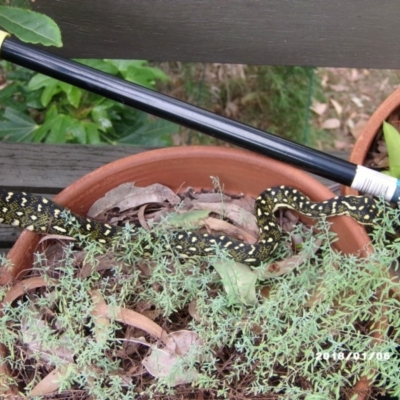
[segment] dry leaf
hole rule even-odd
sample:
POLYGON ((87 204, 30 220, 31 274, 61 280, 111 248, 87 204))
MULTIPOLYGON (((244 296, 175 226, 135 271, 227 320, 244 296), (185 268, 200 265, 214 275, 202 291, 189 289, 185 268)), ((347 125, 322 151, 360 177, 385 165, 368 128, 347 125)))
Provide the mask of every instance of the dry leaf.
POLYGON ((180 203, 180 198, 172 190, 165 186, 160 184, 155 184, 144 187, 137 187, 132 183, 125 183, 107 192, 105 196, 95 202, 90 209, 88 213, 88 217, 96 218, 113 208, 118 208, 121 212, 131 208, 138 207, 150 203, 162 203, 167 200, 172 205, 176 205, 180 203))
POLYGON ((231 220, 238 225, 242 227, 247 231, 251 232, 254 236, 258 237, 258 228, 256 223, 256 219, 254 215, 248 211, 232 203, 201 203, 199 202, 193 205, 193 209, 205 209, 213 211, 215 213, 223 215, 231 220))
POLYGON ((67 366, 63 366, 57 368, 52 371, 41 380, 29 393, 29 397, 43 396, 49 394, 58 390, 61 384, 62 377, 65 373, 67 366))
POLYGON ((337 92, 341 92, 348 91, 349 89, 349 87, 341 84, 336 84, 338 85, 329 85, 332 90, 337 92))
POLYGON ((231 197, 224 194, 218 193, 194 193, 192 197, 200 202, 206 203, 221 202, 226 202, 231 200, 231 197))
POLYGON ((361 99, 355 96, 353 96, 352 95, 351 100, 355 105, 356 103, 356 106, 360 108, 364 107, 364 106, 361 99))
POLYGON ((339 104, 339 102, 334 99, 331 99, 330 101, 333 106, 334 107, 336 112, 338 116, 342 116, 341 115, 343 111, 343 107, 339 104))
POLYGON ((321 128, 329 130, 339 128, 341 124, 340 120, 336 118, 331 118, 326 120, 321 124, 321 128))
POLYGON ((350 131, 353 137, 356 139, 359 137, 365 126, 367 122, 366 120, 361 120, 356 123, 350 128, 350 131))
POLYGON ((134 311, 125 308, 109 306, 102 302, 96 290, 90 291, 95 308, 94 306, 92 313, 97 317, 103 317, 107 318, 141 329, 164 342, 166 339, 167 334, 163 328, 148 318, 134 311))
POLYGON ((321 103, 317 101, 314 100, 312 106, 310 107, 310 111, 311 110, 318 115, 321 116, 325 113, 328 107, 328 104, 326 103, 321 103))
MULTIPOLYGON (((257 277, 259 280, 263 280, 277 277, 288 273, 292 271, 307 260, 307 255, 308 251, 302 251, 297 255, 290 257, 278 262, 274 262, 268 265, 263 268, 257 270, 257 277)), ((315 239, 313 245, 313 253, 315 254, 322 244, 322 240, 319 239, 315 239)))
MULTIPOLYGON (((171 374, 171 370, 189 351, 194 346, 200 346, 204 343, 199 338, 197 334, 191 331, 185 330, 169 333, 167 340, 165 342, 165 348, 161 349, 153 345, 151 345, 141 338, 139 338, 140 343, 150 347, 152 351, 150 355, 143 359, 142 364, 151 375, 157 378, 169 376, 171 374)), ((179 373, 178 371, 172 376, 170 376, 172 386, 175 386, 192 382, 197 379, 198 371, 194 368, 187 368, 179 373)), ((138 339, 132 339, 136 341, 139 343, 138 339)))

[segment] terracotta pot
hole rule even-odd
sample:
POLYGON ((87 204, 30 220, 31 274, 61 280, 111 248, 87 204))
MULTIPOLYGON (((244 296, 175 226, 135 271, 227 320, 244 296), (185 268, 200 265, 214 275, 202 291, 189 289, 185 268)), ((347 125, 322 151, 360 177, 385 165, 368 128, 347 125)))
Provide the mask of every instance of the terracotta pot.
MULTIPOLYGON (((111 189, 125 182, 134 182, 139 186, 145 186, 154 183, 161 183, 176 191, 183 190, 187 185, 196 188, 212 188, 210 176, 218 177, 227 193, 246 193, 255 197, 266 188, 276 185, 288 185, 296 187, 314 200, 319 201, 332 197, 333 193, 310 176, 288 165, 247 151, 218 147, 202 147, 178 147, 151 151, 127 157, 104 166, 85 176, 61 192, 54 200, 77 213, 85 214, 93 203, 111 189)), ((38 243, 39 237, 32 232, 24 231, 9 253, 9 257, 15 267, 10 272, 3 271, 0 277, 1 284, 5 284, 15 277, 21 277, 25 271, 31 267, 33 253, 38 243)), ((356 253, 369 243, 369 239, 362 227, 348 217, 335 217, 332 229, 338 234, 339 239, 334 245, 344 253, 356 253)))
MULTIPOLYGON (((400 106, 400 87, 392 93, 377 109, 370 118, 362 131, 355 144, 349 159, 349 161, 359 165, 363 165, 366 159, 367 155, 376 136, 382 127, 383 122, 389 118, 400 106)), ((357 195, 360 193, 356 190, 343 185, 342 189, 342 193, 348 195, 357 195)))

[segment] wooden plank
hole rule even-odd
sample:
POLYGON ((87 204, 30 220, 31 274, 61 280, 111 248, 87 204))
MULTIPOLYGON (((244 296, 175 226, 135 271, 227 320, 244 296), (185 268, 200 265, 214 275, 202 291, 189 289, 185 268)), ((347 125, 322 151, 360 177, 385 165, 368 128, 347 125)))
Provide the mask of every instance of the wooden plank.
POLYGON ((159 0, 155 1, 141 0, 37 0, 31 4, 35 10, 51 16, 61 27, 65 48, 56 51, 65 56, 79 58, 112 58, 258 64, 277 65, 301 65, 376 68, 391 68, 396 69, 400 67, 400 25, 398 19, 400 12, 400 2, 368 0, 312 0, 304 1, 282 0, 211 0, 207 1, 189 0, 159 0))
POLYGON ((0 142, 0 168, 2 172, 0 180, 0 187, 16 190, 25 190, 30 192, 55 194, 84 175, 105 164, 126 156, 139 153, 149 149, 136 147, 77 145, 72 144, 58 145, 28 144, 0 142))

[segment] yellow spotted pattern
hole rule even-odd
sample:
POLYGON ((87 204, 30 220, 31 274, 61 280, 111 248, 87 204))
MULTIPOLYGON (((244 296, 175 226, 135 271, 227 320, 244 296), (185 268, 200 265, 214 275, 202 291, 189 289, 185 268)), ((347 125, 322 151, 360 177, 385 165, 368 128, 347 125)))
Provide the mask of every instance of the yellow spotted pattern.
MULTIPOLYGON (((172 241, 165 245, 168 249, 173 251, 180 257, 208 256, 217 254, 220 248, 226 249, 233 259, 239 262, 255 266, 267 260, 278 244, 281 236, 281 232, 274 215, 275 211, 281 208, 293 209, 306 216, 313 218, 329 217, 343 215, 347 215, 364 225, 372 225, 379 216, 379 212, 376 199, 365 196, 340 196, 321 202, 314 202, 296 189, 288 186, 277 186, 266 190, 256 199, 255 208, 255 213, 259 230, 259 242, 254 245, 247 244, 223 235, 214 235, 189 231, 179 231, 175 233, 172 241)), ((71 235, 79 233, 86 235, 91 239, 108 246, 121 228, 73 214, 68 225, 62 215, 65 208, 43 197, 20 192, 0 190, 0 223, 16 226, 40 233, 71 235)))

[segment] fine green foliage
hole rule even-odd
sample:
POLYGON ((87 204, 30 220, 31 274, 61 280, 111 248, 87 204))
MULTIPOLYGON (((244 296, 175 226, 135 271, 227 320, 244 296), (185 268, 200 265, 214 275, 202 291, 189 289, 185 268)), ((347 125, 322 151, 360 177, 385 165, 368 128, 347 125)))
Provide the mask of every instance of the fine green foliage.
MULTIPOLYGON (((182 84, 182 97, 189 102, 217 113, 292 140, 309 145, 315 145, 315 139, 321 140, 321 132, 314 128, 310 122, 310 116, 309 109, 312 98, 323 99, 320 82, 312 67, 233 65, 219 66, 221 65, 189 64, 183 64, 179 71, 172 70, 173 76, 181 76, 182 84)), ((191 132, 186 143, 195 144, 204 144, 215 143, 215 139, 195 132, 191 132)))
POLYGON ((392 125, 384 121, 383 124, 383 130, 385 142, 387 147, 389 167, 388 171, 385 171, 387 174, 398 179, 400 178, 400 158, 398 153, 400 146, 400 134, 398 130, 392 125))
POLYGON ((30 43, 39 44, 46 46, 51 46, 62 47, 61 31, 55 21, 47 16, 28 9, 16 7, 4 6, 0 6, 0 26, 8 32, 15 35, 17 37, 22 41, 30 43))
MULTIPOLYGON (((0 139, 11 141, 24 142, 99 144, 103 143, 114 144, 120 143, 151 146, 163 146, 171 144, 171 136, 177 129, 176 125, 166 121, 152 118, 144 113, 41 74, 37 74, 3 61, 3 65, 9 84, 0 91, 0 139)), ((149 88, 154 88, 157 80, 167 80, 166 76, 160 69, 149 66, 146 61, 106 60, 79 60, 79 62, 89 66, 149 88)))
MULTIPOLYGON (((392 232, 391 222, 400 218, 400 210, 387 209, 372 235, 375 250, 365 258, 340 254, 330 246, 337 239, 330 231, 328 221, 318 222, 318 233, 298 227, 292 235, 303 235, 303 251, 309 255, 293 273, 273 279, 248 282, 229 278, 229 274, 212 267, 217 262, 229 262, 222 248, 217 259, 204 260, 190 259, 184 263, 164 251, 161 241, 169 241, 170 237, 163 224, 152 227, 152 232, 162 238, 153 245, 151 261, 143 262, 144 247, 138 243, 151 243, 149 231, 140 230, 132 241, 130 226, 114 242, 114 255, 104 271, 104 264, 99 257, 105 250, 93 243, 87 244, 83 264, 90 267, 92 273, 83 274, 78 261, 83 256, 67 246, 59 261, 50 260, 43 254, 37 254, 34 274, 58 280, 57 285, 19 298, 17 307, 6 306, 0 319, 0 338, 10 351, 6 359, 16 373, 12 378, 20 382, 24 376, 22 359, 29 363, 33 371, 27 392, 53 367, 64 368, 60 390, 84 391, 98 399, 138 398, 144 395, 165 398, 169 395, 184 396, 199 389, 207 390, 216 398, 254 398, 261 395, 284 399, 340 399, 364 375, 373 380, 375 388, 384 388, 395 396, 400 396, 400 377, 398 373, 400 336, 400 301, 393 293, 399 292, 399 283, 389 278, 389 268, 397 270, 400 253, 400 240, 386 241, 386 234, 392 232), (144 345, 143 333, 127 331, 124 324, 111 319, 105 340, 96 339, 96 318, 92 316, 93 304, 89 292, 99 290, 108 305, 136 310, 139 304, 157 312, 157 321, 168 333, 185 328, 201 339, 201 346, 194 346, 188 354, 171 367, 170 374, 156 378, 146 374, 135 377, 125 371, 132 369, 137 371, 149 348, 144 345), (191 384, 175 386, 176 376, 193 370, 197 371, 191 384), (256 288, 256 293, 245 299, 241 298, 244 284, 256 288), (314 253, 315 238, 322 240, 320 251, 314 253), (380 332, 380 337, 373 339, 371 333, 380 332), (128 354, 129 344, 136 350, 128 354)), ((287 246, 282 242, 277 255, 287 253, 287 246)), ((161 349, 161 345, 147 335, 146 339, 161 349)))

